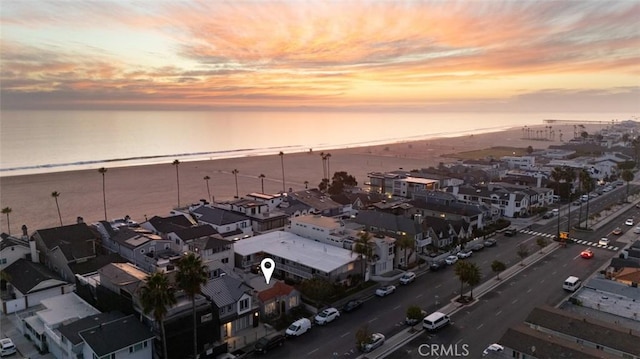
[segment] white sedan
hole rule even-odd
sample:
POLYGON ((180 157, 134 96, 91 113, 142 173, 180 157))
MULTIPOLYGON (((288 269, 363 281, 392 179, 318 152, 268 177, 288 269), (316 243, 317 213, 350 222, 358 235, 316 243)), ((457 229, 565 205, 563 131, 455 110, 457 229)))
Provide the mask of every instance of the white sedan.
POLYGON ((391 285, 383 287, 377 289, 375 292, 376 295, 380 297, 382 297, 386 296, 395 292, 396 288, 395 286, 391 285))
POLYGON ((608 246, 610 242, 610 240, 608 238, 604 237, 600 239, 598 243, 601 246, 608 246))
POLYGON ((339 317, 340 315, 339 311, 335 308, 329 308, 325 309, 316 315, 314 319, 315 323, 319 325, 323 325, 331 322, 339 317))
POLYGON ((482 355, 483 357, 489 355, 490 352, 502 352, 504 349, 504 347, 498 344, 494 343, 495 344, 492 344, 484 350, 482 355))
POLYGON ((458 257, 454 255, 450 255, 452 256, 448 256, 445 260, 446 264, 451 265, 455 264, 458 260, 458 257))
POLYGON ((625 225, 629 226, 633 226, 634 225, 634 221, 633 218, 630 218, 625 221, 625 225))

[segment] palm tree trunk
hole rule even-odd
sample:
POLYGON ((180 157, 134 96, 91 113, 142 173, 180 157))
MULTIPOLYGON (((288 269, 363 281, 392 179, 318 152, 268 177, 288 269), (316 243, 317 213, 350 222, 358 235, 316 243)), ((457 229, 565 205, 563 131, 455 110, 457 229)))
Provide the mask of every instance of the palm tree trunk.
POLYGON ((284 161, 284 157, 285 156, 281 155, 281 161, 282 177, 283 189, 283 193, 287 192, 286 191, 285 186, 285 178, 284 161))
POLYGON ((10 228, 10 224, 9 213, 6 213, 7 221, 8 234, 10 235, 11 233, 10 228))
POLYGON ((58 202, 57 197, 55 199, 58 215, 59 215, 60 224, 61 228, 63 225, 61 217, 61 214, 58 202))
POLYGON ((105 221, 107 221, 107 213, 106 200, 105 181, 105 175, 106 174, 102 173, 102 181, 103 199, 104 213, 105 217, 105 221))
POLYGON ((164 321, 160 321, 161 331, 162 342, 163 350, 163 359, 168 359, 167 347, 165 330, 164 321))
POLYGON ((461 284, 460 298, 462 301, 463 297, 463 289, 464 281, 460 280, 461 284))
POLYGON ((198 357, 197 338, 197 326, 195 302, 195 297, 194 295, 191 299, 192 303, 193 327, 194 331, 193 334, 194 342, 193 341, 194 348, 193 346, 194 352, 194 359, 198 357))
POLYGON ((589 197, 587 201, 586 208, 585 229, 588 229, 589 213, 589 205, 590 199, 589 197))

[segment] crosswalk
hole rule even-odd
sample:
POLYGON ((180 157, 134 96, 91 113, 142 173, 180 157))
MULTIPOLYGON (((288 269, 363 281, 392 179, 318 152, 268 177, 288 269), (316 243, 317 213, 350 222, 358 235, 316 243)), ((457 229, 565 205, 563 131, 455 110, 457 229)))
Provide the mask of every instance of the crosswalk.
MULTIPOLYGON (((590 246, 598 248, 610 250, 614 251, 618 251, 619 247, 615 246, 607 246, 601 245, 596 242, 592 242, 580 239, 574 238, 569 238, 570 241, 578 244, 590 246)), ((555 234, 544 233, 524 229, 519 231, 522 233, 541 237, 550 238, 554 238, 555 234)))

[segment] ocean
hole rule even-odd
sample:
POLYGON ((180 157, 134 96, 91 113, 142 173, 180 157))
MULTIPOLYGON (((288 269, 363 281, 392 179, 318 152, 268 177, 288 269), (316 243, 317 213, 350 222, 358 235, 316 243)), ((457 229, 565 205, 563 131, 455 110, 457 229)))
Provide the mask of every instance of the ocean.
POLYGON ((271 154, 326 150, 340 148, 381 144, 441 137, 451 137, 504 130, 510 128, 544 124, 543 119, 555 119, 565 121, 605 121, 630 119, 632 114, 576 113, 426 113, 404 112, 397 113, 333 112, 223 112, 201 111, 181 112, 175 111, 2 111, 0 119, 0 177, 106 167, 119 167, 170 162, 174 160, 187 161, 266 155, 271 154))

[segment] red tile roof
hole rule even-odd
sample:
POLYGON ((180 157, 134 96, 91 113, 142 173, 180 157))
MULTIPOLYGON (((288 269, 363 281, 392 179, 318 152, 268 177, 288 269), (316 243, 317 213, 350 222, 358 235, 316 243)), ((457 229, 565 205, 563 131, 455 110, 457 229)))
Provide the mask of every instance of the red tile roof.
POLYGON ((258 298, 263 302, 267 301, 274 298, 283 296, 287 296, 296 289, 284 283, 278 281, 270 288, 265 290, 258 293, 258 298))

